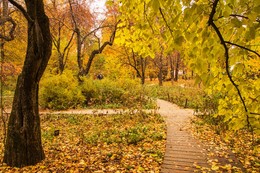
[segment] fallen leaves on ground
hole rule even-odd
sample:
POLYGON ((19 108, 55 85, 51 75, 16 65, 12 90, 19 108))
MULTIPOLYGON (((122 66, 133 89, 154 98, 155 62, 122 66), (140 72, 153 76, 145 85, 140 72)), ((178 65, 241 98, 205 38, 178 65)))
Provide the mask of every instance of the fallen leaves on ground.
MULTIPOLYGON (((81 172, 128 172, 160 172, 160 167, 162 163, 165 150, 166 128, 165 123, 161 116, 157 114, 149 114, 141 112, 134 114, 106 115, 45 115, 41 117, 43 146, 45 151, 46 159, 37 165, 20 168, 12 168, 2 164, 0 168, 0 172, 31 172, 44 173, 53 172, 51 173, 70 172, 74 173, 81 172)), ((0 142, 1 152, 1 159, 3 156, 3 144, 0 142)), ((4 136, 1 133, 1 141, 4 136)))
POLYGON ((220 134, 220 129, 216 130, 216 126, 206 124, 201 118, 195 117, 192 121, 192 134, 197 138, 201 140, 206 147, 208 151, 208 162, 211 168, 201 168, 208 171, 223 172, 249 172, 256 173, 260 172, 260 140, 259 136, 255 136, 255 141, 256 142, 252 143, 252 137, 250 133, 245 130, 241 130, 236 132, 225 130, 227 131, 222 130, 220 134))

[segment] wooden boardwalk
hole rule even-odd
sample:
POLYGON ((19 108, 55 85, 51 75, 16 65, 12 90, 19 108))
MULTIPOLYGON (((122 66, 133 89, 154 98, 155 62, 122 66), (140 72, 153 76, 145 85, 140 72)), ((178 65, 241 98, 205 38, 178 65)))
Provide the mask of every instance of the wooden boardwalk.
POLYGON ((166 151, 162 168, 162 173, 170 173, 193 172, 200 169, 195 168, 197 165, 206 167, 210 166, 207 163, 207 157, 206 152, 203 148, 201 143, 193 138, 192 135, 185 130, 192 115, 194 111, 187 109, 181 109, 175 105, 163 100, 158 100, 157 103, 160 108, 159 111, 160 114, 165 117, 166 122, 167 126, 167 136, 166 151))
MULTIPOLYGON (((208 152, 215 152, 210 150, 198 140, 193 137, 190 132, 186 130, 189 126, 190 119, 193 115, 193 110, 189 109, 181 109, 177 106, 166 101, 162 100, 158 100, 157 104, 159 107, 159 113, 165 118, 167 126, 167 135, 166 150, 163 163, 161 173, 179 173, 198 172, 202 172, 202 168, 207 172, 215 172, 210 169, 212 165, 208 163, 209 159, 217 159, 224 164, 230 164, 234 165, 238 167, 242 167, 238 160, 232 152, 230 153, 229 158, 213 158, 208 156, 208 152), (227 160, 231 158, 231 163, 227 160)), ((241 172, 244 172, 243 167, 241 172)))

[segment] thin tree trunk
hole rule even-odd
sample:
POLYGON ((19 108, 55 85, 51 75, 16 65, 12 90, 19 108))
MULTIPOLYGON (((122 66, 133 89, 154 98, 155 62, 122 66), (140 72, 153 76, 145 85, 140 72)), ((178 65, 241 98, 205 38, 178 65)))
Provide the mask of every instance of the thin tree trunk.
POLYGON ((110 40, 103 43, 99 48, 92 51, 87 63, 86 68, 84 70, 83 75, 86 75, 84 76, 88 75, 93 61, 96 56, 96 55, 101 54, 106 47, 106 46, 110 45, 108 46, 112 46, 116 35, 117 27, 117 26, 120 21, 120 20, 115 24, 114 29, 110 36, 110 40))
POLYGON ((163 84, 163 64, 162 60, 163 62, 162 57, 162 52, 159 56, 159 73, 158 74, 159 86, 162 86, 163 84))
POLYGON ((145 83, 145 76, 146 62, 146 58, 145 60, 142 56, 141 59, 141 84, 144 85, 145 83))
POLYGON ((77 59, 79 71, 79 76, 82 76, 84 72, 83 62, 82 55, 82 48, 81 35, 80 31, 77 27, 75 30, 77 39, 77 59))
POLYGON ((178 51, 176 54, 176 63, 175 74, 174 81, 178 81, 179 65, 180 59, 180 54, 178 51))
POLYGON ((173 57, 171 56, 169 56, 170 66, 170 74, 172 86, 174 83, 174 70, 173 57))
POLYGON ((41 140, 41 134, 39 113, 38 106, 38 94, 39 82, 45 70, 50 57, 52 48, 48 17, 45 14, 43 0, 25 0, 27 12, 25 14, 25 8, 23 13, 26 17, 28 21, 28 41, 26 57, 22 71, 18 78, 10 118, 8 124, 8 128, 6 144, 4 154, 4 162, 10 166, 21 167, 29 165, 34 165, 45 158, 41 140))
POLYGON ((158 74, 159 86, 163 86, 163 77, 162 70, 161 67, 158 74))

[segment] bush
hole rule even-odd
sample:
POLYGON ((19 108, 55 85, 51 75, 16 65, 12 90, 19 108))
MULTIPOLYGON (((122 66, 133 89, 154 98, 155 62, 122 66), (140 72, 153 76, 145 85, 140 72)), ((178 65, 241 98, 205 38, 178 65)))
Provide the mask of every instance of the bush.
POLYGON ((94 81, 89 79, 83 78, 83 82, 80 84, 80 88, 83 96, 84 96, 85 102, 84 100, 84 105, 87 106, 93 104, 94 100, 94 98, 96 98, 98 94, 97 93, 97 89, 95 85, 94 81))
POLYGON ((107 78, 100 80, 94 80, 86 77, 82 78, 82 82, 78 82, 77 78, 73 76, 72 71, 66 71, 61 75, 50 75, 45 76, 41 83, 40 96, 40 105, 44 108, 54 109, 57 110, 73 108, 78 107, 87 107, 89 106, 97 108, 154 108, 155 104, 153 100, 145 96, 145 91, 142 85, 138 81, 129 79, 125 79, 111 80, 107 78))
POLYGON ((201 107, 203 98, 205 94, 202 90, 198 88, 194 88, 177 86, 161 86, 149 85, 151 86, 147 86, 147 92, 150 97, 153 97, 163 99, 178 105, 178 106, 188 108, 192 108, 197 109, 201 107))
POLYGON ((74 108, 78 106, 83 104, 85 98, 82 94, 77 81, 70 71, 66 71, 61 75, 49 75, 44 78, 41 83, 40 87, 40 104, 42 107, 52 109, 59 110, 71 108, 74 108))
POLYGON ((124 107, 131 108, 136 107, 142 105, 143 108, 149 108, 153 106, 154 106, 154 102, 150 99, 144 97, 144 92, 141 84, 135 80, 127 79, 110 80, 110 79, 97 80, 93 80, 85 78, 81 84, 81 89, 86 101, 86 105, 90 106, 94 105, 96 107, 100 107, 100 106, 108 108, 113 108, 124 107))

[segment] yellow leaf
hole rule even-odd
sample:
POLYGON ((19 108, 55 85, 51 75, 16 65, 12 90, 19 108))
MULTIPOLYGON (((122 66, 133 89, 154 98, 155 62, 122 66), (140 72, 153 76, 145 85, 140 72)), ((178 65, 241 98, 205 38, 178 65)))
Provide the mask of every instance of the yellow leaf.
POLYGON ((219 166, 218 166, 214 164, 215 165, 212 165, 211 169, 216 171, 219 170, 219 166))

